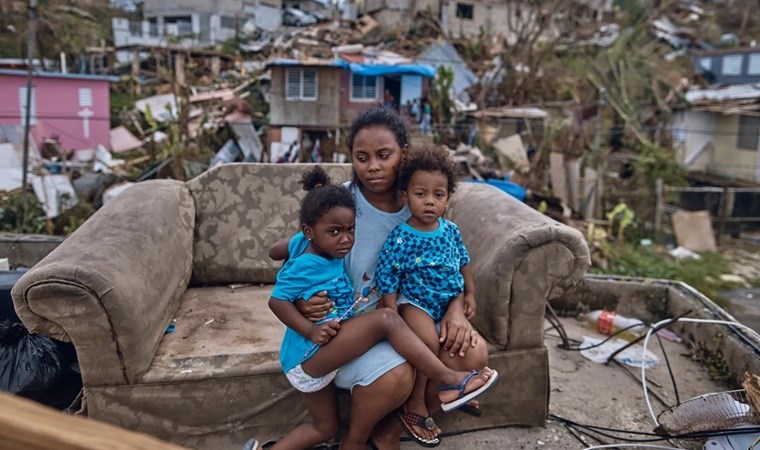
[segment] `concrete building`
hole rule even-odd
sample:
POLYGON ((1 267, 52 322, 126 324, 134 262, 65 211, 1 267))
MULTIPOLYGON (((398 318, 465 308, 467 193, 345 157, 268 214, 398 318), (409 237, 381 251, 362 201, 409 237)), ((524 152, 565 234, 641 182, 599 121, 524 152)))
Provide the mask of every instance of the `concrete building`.
POLYGON ((144 7, 144 21, 132 22, 124 18, 112 18, 112 24, 115 47, 130 45, 162 45, 171 44, 189 47, 199 45, 217 44, 236 37, 250 24, 269 31, 277 29, 281 24, 282 0, 220 0, 212 2, 201 0, 146 0, 144 7))

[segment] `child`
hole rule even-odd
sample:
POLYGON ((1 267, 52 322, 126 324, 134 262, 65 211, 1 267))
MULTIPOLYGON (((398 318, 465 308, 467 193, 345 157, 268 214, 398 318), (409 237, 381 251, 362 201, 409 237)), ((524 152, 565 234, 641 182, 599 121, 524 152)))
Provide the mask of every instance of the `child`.
MULTIPOLYGON (((456 225, 442 217, 455 187, 455 167, 448 151, 440 147, 431 147, 412 151, 399 173, 399 189, 411 213, 411 218, 396 227, 388 236, 381 250, 376 271, 377 288, 382 296, 384 306, 398 311, 408 325, 434 353, 438 354, 440 347, 436 324, 442 320, 452 300, 463 297, 465 315, 469 320, 475 308, 474 287, 469 265, 469 256, 456 225)), ((411 396, 407 405, 407 410, 419 410, 424 408, 427 379, 423 374, 418 374, 411 396)), ((399 414, 411 414, 400 410, 399 414)))
POLYGON ((290 383, 300 392, 314 422, 300 425, 275 445, 276 449, 286 448, 305 449, 330 439, 337 433, 339 423, 333 381, 338 368, 358 357, 381 340, 388 340, 395 350, 438 385, 441 406, 444 411, 452 411, 484 393, 498 378, 498 373, 488 368, 479 371, 462 372, 449 369, 428 348, 394 311, 386 308, 354 317, 354 308, 363 298, 355 296, 351 281, 344 269, 343 259, 353 247, 356 206, 352 195, 345 187, 332 185, 323 170, 318 167, 304 175, 302 182, 308 193, 302 202, 300 216, 301 230, 288 244, 289 259, 280 270, 269 304, 272 311, 287 327, 280 352, 281 365, 290 383), (326 318, 313 324, 297 310, 293 302, 299 299, 308 299, 320 291, 325 291, 335 305, 326 318))

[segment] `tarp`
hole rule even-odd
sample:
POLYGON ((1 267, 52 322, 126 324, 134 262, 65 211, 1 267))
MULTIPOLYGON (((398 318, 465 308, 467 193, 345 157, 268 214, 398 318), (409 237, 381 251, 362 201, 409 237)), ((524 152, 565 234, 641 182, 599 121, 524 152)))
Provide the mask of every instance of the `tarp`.
POLYGON ((453 90, 457 96, 478 81, 477 76, 472 72, 453 46, 448 41, 443 41, 432 45, 420 54, 417 59, 418 63, 429 64, 437 68, 439 66, 446 66, 452 68, 454 72, 453 90))
POLYGON ((350 63, 348 66, 350 71, 358 75, 369 76, 394 75, 394 74, 405 75, 415 74, 430 78, 435 78, 435 70, 433 66, 422 64, 409 64, 387 65, 360 64, 356 63, 350 63))

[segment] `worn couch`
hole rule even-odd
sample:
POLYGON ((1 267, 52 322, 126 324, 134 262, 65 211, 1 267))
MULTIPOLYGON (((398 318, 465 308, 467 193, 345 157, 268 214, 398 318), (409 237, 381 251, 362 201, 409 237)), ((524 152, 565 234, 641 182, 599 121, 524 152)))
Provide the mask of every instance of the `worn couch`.
MULTIPOLYGON (((19 281, 12 291, 16 310, 29 330, 75 344, 84 384, 83 414, 194 448, 238 448, 247 437, 277 438, 307 417, 298 395, 290 388, 278 365, 278 351, 283 328, 266 305, 279 264, 266 257, 269 244, 296 231, 301 190, 298 181, 307 165, 231 164, 212 169, 189 182, 162 180, 139 183, 108 203, 19 281)), ((549 366, 543 339, 545 301, 570 291, 583 276, 588 266, 588 249, 580 233, 548 218, 489 185, 462 182, 450 204, 448 216, 458 224, 471 254, 479 307, 473 323, 488 342, 491 365, 502 375, 497 387, 482 399, 483 416, 477 419, 457 412, 441 419, 442 428, 449 432, 513 424, 540 426, 546 422, 549 396, 549 366)), ((335 181, 350 177, 349 165, 325 164, 335 181)))

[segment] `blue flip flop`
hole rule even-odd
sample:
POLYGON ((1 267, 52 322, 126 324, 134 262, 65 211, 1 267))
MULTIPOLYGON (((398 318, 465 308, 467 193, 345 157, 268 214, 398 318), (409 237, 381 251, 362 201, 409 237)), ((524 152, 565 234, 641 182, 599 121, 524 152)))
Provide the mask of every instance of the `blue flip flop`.
POLYGON ((472 370, 469 374, 465 376, 461 383, 456 385, 441 386, 437 387, 438 391, 458 390, 458 397, 456 400, 446 403, 442 403, 441 407, 444 412, 450 412, 459 409, 467 403, 480 396, 491 388, 498 379, 498 374, 494 369, 486 382, 479 388, 465 394, 466 383, 473 377, 479 374, 479 371, 472 370))
POLYGON ((253 438, 249 440, 244 444, 243 450, 260 450, 261 446, 260 448, 259 442, 255 439, 253 438))

